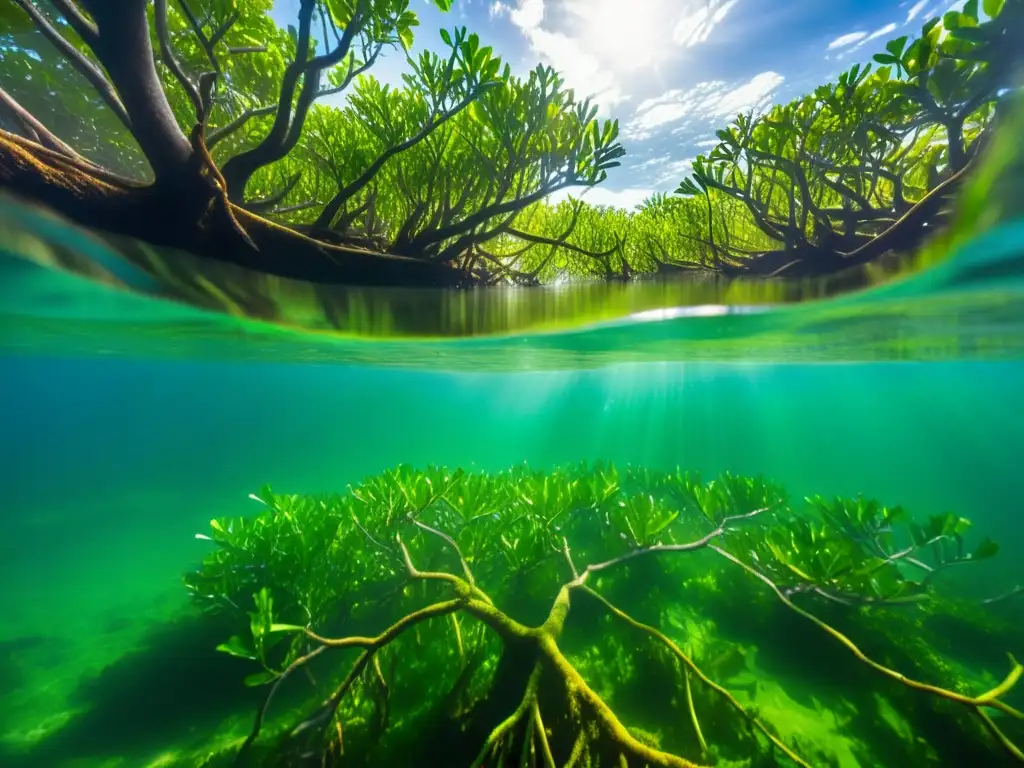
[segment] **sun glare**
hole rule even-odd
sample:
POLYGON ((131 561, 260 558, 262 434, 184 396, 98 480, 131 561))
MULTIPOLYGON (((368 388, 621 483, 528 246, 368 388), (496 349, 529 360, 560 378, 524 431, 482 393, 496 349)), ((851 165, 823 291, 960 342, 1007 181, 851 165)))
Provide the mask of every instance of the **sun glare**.
POLYGON ((621 73, 651 66, 670 54, 672 2, 665 0, 636 0, 626 4, 618 0, 575 0, 568 5, 568 10, 579 19, 581 34, 589 50, 604 63, 621 73))

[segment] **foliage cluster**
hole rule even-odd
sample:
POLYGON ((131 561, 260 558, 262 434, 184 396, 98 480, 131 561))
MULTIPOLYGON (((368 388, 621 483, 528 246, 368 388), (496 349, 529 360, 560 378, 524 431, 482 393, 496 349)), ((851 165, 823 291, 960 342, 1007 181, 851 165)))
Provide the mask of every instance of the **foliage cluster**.
POLYGON ((936 223, 951 182, 960 177, 988 138, 1001 97, 1012 88, 1016 57, 1014 35, 1024 22, 1024 3, 1000 0, 969 0, 960 11, 952 10, 927 22, 916 40, 904 35, 887 43, 884 52, 873 57, 880 67, 855 65, 836 81, 760 116, 742 115, 717 135, 721 143, 695 161, 693 176, 678 187, 679 194, 705 197, 709 219, 701 234, 716 263, 747 259, 747 242, 736 240, 728 219, 716 231, 713 206, 722 195, 741 202, 747 211, 741 226, 755 227, 784 253, 769 262, 783 268, 831 258, 841 264, 869 260, 888 250, 907 250, 920 241, 922 231, 936 223))
MULTIPOLYGON (((441 31, 442 52, 411 53, 417 17, 407 0, 301 0, 295 25, 283 31, 269 18, 270 0, 135 0, 122 7, 110 0, 63 1, 47 5, 26 0, 2 0, 0 17, 13 21, 0 40, 5 56, 24 77, 5 84, 11 91, 0 94, 5 124, 95 174, 92 164, 107 162, 120 171, 138 171, 143 156, 155 175, 154 185, 182 198, 182 178, 206 173, 223 195, 222 208, 272 216, 324 244, 356 245, 474 274, 473 244, 495 237, 525 208, 564 187, 599 184, 623 154, 616 121, 601 121, 589 99, 579 99, 552 68, 539 66, 521 78, 465 27, 441 31), (73 131, 93 138, 67 145, 42 125, 59 114, 59 103, 46 103, 55 93, 82 122, 73 131), (368 73, 385 49, 392 49, 408 63, 401 88, 384 85, 368 73), (80 75, 96 88, 94 98, 73 84, 80 75), (340 108, 321 101, 334 95, 348 97, 340 108), (122 129, 109 132, 111 112, 122 129)), ((451 0, 434 0, 439 9, 448 10, 451 0)))
POLYGON ((361 649, 354 666, 319 707, 302 709, 270 754, 295 748, 329 760, 341 729, 352 729, 360 749, 379 757, 404 731, 449 725, 476 766, 522 754, 522 765, 695 765, 702 761, 772 755, 804 766, 816 758, 788 744, 703 671, 684 648, 693 641, 670 624, 681 584, 734 574, 815 627, 821 644, 840 646, 878 673, 926 696, 962 704, 991 734, 971 733, 1021 759, 1020 751, 986 710, 998 711, 1010 725, 1024 716, 1001 700, 1024 671, 1015 661, 1005 682, 979 697, 918 681, 866 655, 853 640, 815 614, 839 609, 855 627, 862 611, 902 610, 942 603, 943 570, 986 560, 999 550, 989 538, 968 546, 969 521, 950 513, 915 522, 904 510, 861 498, 790 501, 783 489, 768 480, 725 474, 708 482, 693 474, 598 464, 539 472, 524 466, 497 473, 400 466, 332 496, 279 495, 265 488, 253 497, 265 507, 257 516, 213 519, 208 537, 216 547, 185 581, 201 606, 249 618, 249 633, 233 636, 219 650, 256 662, 249 684, 270 686, 270 694, 241 753, 252 757, 271 700, 283 681, 331 649, 361 649), (688 692, 659 702, 678 722, 693 721, 694 730, 676 728, 654 745, 640 735, 650 722, 622 723, 614 711, 617 689, 628 681, 610 669, 640 669, 665 663, 688 692), (688 688, 691 673, 726 710, 714 733, 725 742, 709 748, 688 688), (621 636, 604 623, 573 633, 577 599, 627 627, 621 636), (417 717, 393 715, 402 689, 417 691, 417 717), (644 654, 628 628, 652 637, 663 656, 644 654), (619 681, 603 699, 584 680, 611 677, 619 681), (615 607, 602 592, 628 595, 630 606, 615 607), (615 654, 594 654, 603 642, 614 642, 615 654), (711 557, 721 563, 723 576, 707 571, 711 557), (646 624, 633 617, 638 609, 653 618, 646 624))
MULTIPOLYGON (((694 160, 692 175, 681 182, 674 197, 654 195, 632 214, 594 208, 579 216, 581 236, 567 238, 569 246, 581 246, 602 258, 582 259, 571 253, 526 261, 525 273, 530 276, 540 263, 548 273, 609 277, 697 266, 729 272, 788 275, 830 272, 865 263, 889 251, 910 252, 947 217, 950 197, 999 124, 997 116, 1016 92, 1019 60, 1014 32, 1024 27, 1024 3, 1007 0, 973 1, 926 22, 916 40, 905 35, 887 43, 873 64, 853 66, 834 81, 763 114, 743 113, 717 134, 718 144, 694 160), (621 244, 614 256, 602 252, 621 244)), ((539 215, 543 234, 554 238, 574 220, 575 211, 565 207, 539 215)))
POLYGON ((472 282, 529 284, 574 278, 615 279, 700 267, 724 271, 791 275, 837 271, 891 251, 910 252, 945 219, 950 197, 995 128, 1018 60, 1014 32, 1024 26, 1024 0, 974 0, 925 24, 918 38, 899 37, 875 57, 878 67, 856 65, 829 84, 761 115, 743 114, 717 133, 719 144, 698 158, 674 197, 657 195, 632 212, 571 201, 550 205, 544 199, 563 189, 600 184, 623 155, 616 120, 601 121, 589 100, 580 100, 555 71, 542 65, 521 78, 465 28, 442 30, 440 53, 411 51, 417 19, 407 0, 302 0, 295 25, 282 29, 269 18, 270 0, 131 0, 132 13, 147 12, 148 40, 131 42, 107 0, 44 2, 0 0, 5 77, 0 110, 3 126, 51 145, 38 114, 88 160, 137 176, 149 164, 159 180, 176 167, 173 156, 198 120, 231 204, 282 223, 327 244, 355 245, 451 268, 472 282), (151 130, 161 100, 137 98, 138 76, 123 72, 128 61, 155 57, 155 77, 174 122, 151 130), (402 86, 386 86, 371 74, 372 67, 386 50, 407 58, 402 86))

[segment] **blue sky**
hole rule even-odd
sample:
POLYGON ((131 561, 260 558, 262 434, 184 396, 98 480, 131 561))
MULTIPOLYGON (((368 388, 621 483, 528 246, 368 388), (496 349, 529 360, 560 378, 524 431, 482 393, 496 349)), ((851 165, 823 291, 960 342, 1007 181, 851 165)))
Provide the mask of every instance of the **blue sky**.
MULTIPOLYGON (((671 192, 689 171, 691 159, 706 149, 717 131, 737 113, 795 98, 884 48, 885 41, 905 34, 916 36, 925 20, 950 8, 951 0, 455 0, 450 13, 440 13, 431 0, 410 0, 420 19, 414 48, 439 48, 438 28, 466 25, 521 75, 541 62, 555 66, 579 95, 594 93, 604 115, 620 119, 621 141, 628 151, 621 168, 613 169, 606 183, 586 194, 589 202, 633 207, 655 191, 671 192)), ((379 79, 399 83, 405 59, 393 52, 371 70, 379 79)), ((299 0, 276 0, 273 14, 280 24, 294 23, 299 0)))

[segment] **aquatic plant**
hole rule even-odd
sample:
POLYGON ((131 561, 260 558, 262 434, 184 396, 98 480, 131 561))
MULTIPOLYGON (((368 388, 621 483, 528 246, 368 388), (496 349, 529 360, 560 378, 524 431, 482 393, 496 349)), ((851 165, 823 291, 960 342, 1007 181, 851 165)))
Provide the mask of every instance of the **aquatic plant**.
MULTIPOLYGON (((699 617, 679 622, 680 609, 701 610, 743 594, 763 617, 781 608, 809 629, 808 638, 921 698, 908 717, 934 706, 950 728, 990 757, 999 751, 1024 762, 1011 736, 1024 715, 1004 700, 1024 671, 1011 655, 1008 675, 986 692, 972 695, 926 681, 931 669, 893 669, 856 637, 861 617, 948 603, 941 590, 946 568, 981 563, 998 553, 990 538, 968 545, 970 522, 950 513, 915 522, 904 510, 863 498, 790 500, 782 488, 768 480, 725 474, 707 482, 695 474, 599 464, 538 471, 522 466, 501 473, 399 466, 332 496, 278 495, 265 488, 252 497, 264 507, 256 516, 214 519, 208 536, 215 548, 185 580, 198 604, 248 620, 248 633, 233 636, 218 649, 256 664, 248 684, 269 686, 267 696, 238 752, 239 759, 272 764, 345 760, 369 764, 401 764, 417 753, 417 764, 428 764, 433 753, 443 765, 613 765, 688 766, 754 759, 756 764, 820 765, 825 760, 811 741, 784 739, 776 724, 713 676, 728 665, 709 651, 699 617), (271 717, 287 681, 305 673, 314 686, 271 717), (346 673, 327 661, 347 649, 358 652, 346 673), (973 719, 958 719, 948 704, 960 705, 973 719), (635 686, 645 702, 639 709, 629 693, 635 686)), ((877 651, 880 633, 873 629, 866 637, 877 651)), ((893 649, 904 640, 881 637, 893 649)))

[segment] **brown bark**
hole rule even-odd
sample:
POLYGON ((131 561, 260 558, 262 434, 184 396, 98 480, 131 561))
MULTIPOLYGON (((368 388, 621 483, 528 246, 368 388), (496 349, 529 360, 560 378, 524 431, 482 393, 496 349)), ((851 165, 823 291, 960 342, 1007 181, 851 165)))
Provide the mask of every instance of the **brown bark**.
POLYGON ((209 180, 201 176, 179 178, 174 182, 143 185, 91 167, 15 135, 0 131, 0 187, 47 206, 83 226, 139 239, 155 246, 178 249, 206 258, 230 262, 260 272, 320 283, 402 286, 455 286, 466 282, 466 276, 457 270, 427 261, 391 256, 357 248, 324 244, 232 205, 230 211, 255 245, 252 249, 236 232, 209 180))
POLYGON ((190 142, 179 127, 168 102, 157 72, 151 43, 146 0, 83 0, 83 4, 95 21, 99 35, 89 44, 109 75, 131 120, 131 129, 158 179, 165 177, 174 177, 186 172, 193 154, 190 142))

